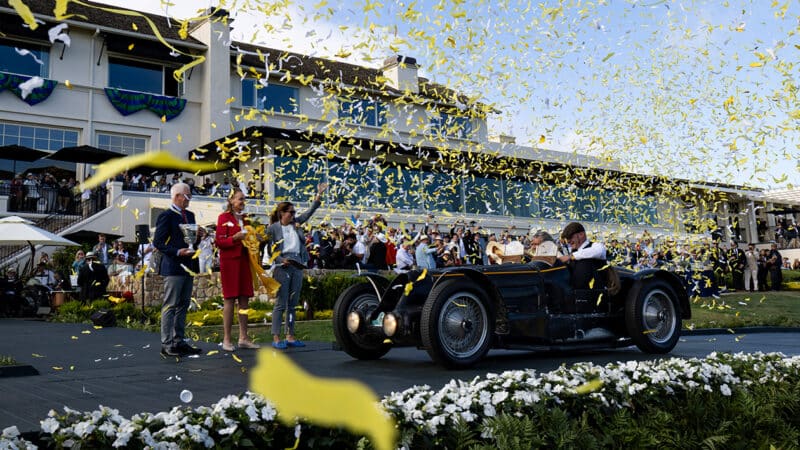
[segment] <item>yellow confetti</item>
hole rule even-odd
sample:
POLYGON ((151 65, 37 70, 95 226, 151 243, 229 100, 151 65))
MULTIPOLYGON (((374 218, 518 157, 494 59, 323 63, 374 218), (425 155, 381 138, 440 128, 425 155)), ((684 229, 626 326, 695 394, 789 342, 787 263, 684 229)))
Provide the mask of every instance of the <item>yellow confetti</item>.
POLYGON ((72 89, 73 87, 69 79, 64 81, 65 86, 69 89, 72 89))
POLYGON ((63 370, 63 367, 59 366, 52 366, 52 367, 54 370, 59 371, 63 370))
POLYGON ((84 334, 91 334, 91 331, 89 330, 85 330, 80 333, 84 334))
POLYGON ((111 160, 98 166, 94 175, 82 183, 80 187, 81 190, 94 188, 108 179, 126 171, 146 164, 150 167, 165 169, 172 169, 178 171, 194 172, 204 170, 211 170, 219 167, 218 163, 195 161, 186 161, 177 158, 169 152, 160 151, 158 152, 149 152, 111 160))
POLYGON ((212 356, 217 354, 220 352, 217 350, 212 350, 208 352, 207 351, 207 356, 212 356))
POLYGON ((377 398, 368 387, 359 382, 351 380, 337 380, 314 377, 304 371, 283 354, 262 348, 257 355, 257 366, 251 371, 250 388, 253 392, 259 393, 274 403, 278 412, 277 418, 287 426, 293 425, 296 417, 302 417, 312 423, 324 427, 343 427, 356 435, 367 435, 377 450, 389 450, 395 447, 397 432, 394 425, 387 415, 381 411, 377 398), (303 389, 285 389, 290 385, 303 386, 303 389))
POLYGON ((575 388, 575 394, 587 394, 601 389, 604 383, 601 379, 597 378, 585 383, 575 388))
POLYGON ((45 356, 36 353, 32 353, 32 356, 36 358, 42 358, 45 356))
POLYGON ((238 363, 241 363, 242 361, 238 356, 232 353, 231 355, 234 360, 238 363))
POLYGON ((20 0, 9 0, 8 3, 17 13, 21 17, 31 30, 35 30, 38 28, 38 24, 35 19, 30 9, 25 3, 20 0))

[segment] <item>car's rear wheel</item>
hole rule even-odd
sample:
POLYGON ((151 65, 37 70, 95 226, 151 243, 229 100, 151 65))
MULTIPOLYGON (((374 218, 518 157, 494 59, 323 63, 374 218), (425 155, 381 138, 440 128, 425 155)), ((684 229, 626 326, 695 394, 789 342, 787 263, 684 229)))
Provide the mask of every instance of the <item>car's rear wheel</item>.
POLYGON ((361 283, 352 286, 345 290, 338 298, 335 304, 333 314, 333 322, 334 334, 338 344, 346 353, 355 358, 365 360, 379 359, 391 349, 391 344, 384 343, 385 338, 380 331, 366 329, 371 326, 363 322, 356 333, 351 333, 348 328, 348 317, 352 311, 359 313, 361 320, 366 320, 372 311, 379 306, 379 299, 371 283, 361 283))
POLYGON ((644 352, 660 354, 670 352, 675 346, 680 336, 682 321, 678 304, 678 298, 673 289, 665 281, 655 280, 637 284, 629 294, 626 303, 625 316, 627 329, 631 338, 638 348, 644 352))
POLYGON ((433 360, 449 368, 463 368, 471 366, 483 358, 490 348, 494 321, 491 316, 489 305, 484 291, 471 281, 461 278, 445 280, 436 285, 429 295, 422 310, 421 321, 421 336, 423 345, 433 360))

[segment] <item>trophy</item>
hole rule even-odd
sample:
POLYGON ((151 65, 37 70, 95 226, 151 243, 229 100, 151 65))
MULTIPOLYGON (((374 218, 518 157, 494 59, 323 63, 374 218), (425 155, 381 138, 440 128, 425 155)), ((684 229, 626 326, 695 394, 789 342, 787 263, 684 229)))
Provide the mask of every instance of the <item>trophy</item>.
POLYGON ((196 224, 180 224, 180 228, 184 236, 184 240, 188 245, 189 251, 195 251, 193 245, 197 240, 198 231, 200 227, 196 224))

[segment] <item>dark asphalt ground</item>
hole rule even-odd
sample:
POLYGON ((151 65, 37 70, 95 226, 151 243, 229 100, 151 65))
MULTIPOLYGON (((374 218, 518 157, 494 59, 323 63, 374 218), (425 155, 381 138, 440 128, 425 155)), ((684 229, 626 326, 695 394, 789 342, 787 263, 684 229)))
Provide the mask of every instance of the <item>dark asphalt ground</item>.
MULTIPOLYGON (((226 395, 243 393, 248 387, 248 370, 254 366, 256 353, 252 350, 236 351, 241 363, 212 343, 198 343, 205 353, 197 357, 166 360, 159 355, 160 346, 158 334, 122 328, 95 329, 92 325, 52 323, 34 320, 0 319, 0 355, 12 356, 18 363, 31 365, 41 374, 36 376, 0 377, 0 429, 16 424, 21 432, 39 431, 39 423, 51 409, 62 410, 64 406, 83 411, 95 410, 100 405, 116 408, 127 417, 139 412, 159 412, 184 404, 178 396, 186 388, 194 394, 190 406, 210 405, 226 395)), ((286 350, 294 361, 315 375, 358 379, 370 386, 380 396, 425 383, 436 390, 453 378, 468 380, 492 372, 529 368, 546 371, 579 361, 591 361, 598 364, 619 361, 653 359, 657 356, 643 354, 634 347, 612 350, 573 352, 554 352, 492 351, 484 361, 469 370, 447 371, 431 362, 426 352, 411 348, 394 349, 378 361, 356 361, 341 351, 334 350, 331 343, 310 342, 306 348, 286 350)), ((713 351, 778 351, 791 355, 800 354, 800 332, 757 332, 745 330, 736 334, 722 331, 718 334, 684 336, 669 356, 702 357, 713 351)))

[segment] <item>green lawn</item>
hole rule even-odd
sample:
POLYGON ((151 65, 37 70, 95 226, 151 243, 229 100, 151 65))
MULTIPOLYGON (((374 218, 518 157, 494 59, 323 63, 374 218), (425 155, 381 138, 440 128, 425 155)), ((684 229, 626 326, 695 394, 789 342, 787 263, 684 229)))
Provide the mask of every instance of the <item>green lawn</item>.
POLYGON ((695 299, 692 303, 692 319, 684 323, 684 327, 705 328, 730 328, 750 326, 781 326, 800 327, 800 292, 796 291, 738 293, 724 294, 719 299, 711 298, 695 299))
MULTIPOLYGON (((307 341, 324 342, 334 342, 332 323, 330 319, 322 320, 300 321, 296 322, 296 337, 301 340, 307 341)), ((213 326, 191 327, 187 327, 187 334, 194 339, 206 342, 222 342, 222 327, 218 325, 213 326)), ((272 342, 271 328, 262 324, 251 324, 248 333, 254 341, 262 344, 272 342)), ((234 344, 238 339, 238 325, 234 323, 233 330, 233 338, 234 344)))
MULTIPOLYGON (((692 302, 692 319, 684 322, 684 328, 696 329, 705 328, 731 328, 751 326, 785 326, 800 327, 800 291, 781 291, 777 292, 736 293, 722 295, 719 299, 710 298, 696 299, 692 302)), ((335 342, 330 319, 325 320, 298 321, 296 325, 296 336, 302 340, 322 342, 335 342)), ((218 324, 209 326, 188 326, 187 331, 192 338, 207 342, 221 342, 222 328, 218 324)), ((261 323, 250 325, 249 334, 259 343, 270 343, 272 338, 270 328, 261 323)), ((238 325, 234 324, 234 342, 238 339, 238 325)))

